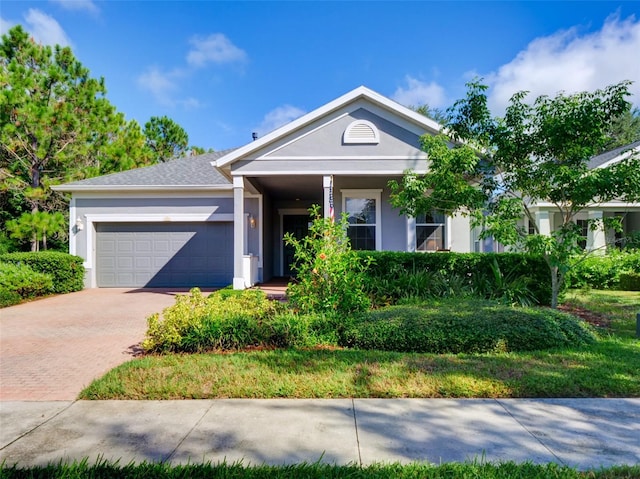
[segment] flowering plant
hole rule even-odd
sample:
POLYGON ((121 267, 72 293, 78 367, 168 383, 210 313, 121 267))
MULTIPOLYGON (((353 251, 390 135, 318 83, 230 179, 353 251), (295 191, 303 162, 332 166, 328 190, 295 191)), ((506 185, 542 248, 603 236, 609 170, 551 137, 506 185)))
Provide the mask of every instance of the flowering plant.
POLYGON ((339 221, 322 217, 320 206, 314 205, 309 210, 312 219, 307 236, 299 240, 289 233, 284 236, 285 243, 294 248, 294 262, 292 267, 296 274, 296 279, 289 284, 287 292, 290 302, 294 308, 304 313, 315 312, 335 312, 348 313, 367 310, 370 306, 370 301, 363 289, 364 273, 372 260, 364 260, 351 250, 347 235, 348 221, 344 213, 339 221))

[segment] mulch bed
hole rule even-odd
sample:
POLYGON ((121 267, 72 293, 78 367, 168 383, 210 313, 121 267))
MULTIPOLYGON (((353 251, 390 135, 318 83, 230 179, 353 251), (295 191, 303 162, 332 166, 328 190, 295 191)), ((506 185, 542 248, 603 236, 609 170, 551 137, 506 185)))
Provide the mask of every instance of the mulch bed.
POLYGON ((611 329, 612 320, 603 314, 593 312, 583 308, 569 304, 558 305, 558 309, 567 313, 571 314, 580 318, 586 322, 596 327, 611 329))

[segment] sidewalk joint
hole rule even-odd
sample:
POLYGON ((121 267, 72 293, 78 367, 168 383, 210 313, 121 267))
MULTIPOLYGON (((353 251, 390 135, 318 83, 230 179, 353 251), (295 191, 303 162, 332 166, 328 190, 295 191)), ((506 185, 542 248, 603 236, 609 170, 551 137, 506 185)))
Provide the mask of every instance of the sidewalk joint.
POLYGON ((362 461, 360 445, 358 427, 356 413, 355 401, 354 398, 351 398, 352 404, 354 422, 356 439, 358 455, 359 466, 362 467, 363 464, 362 461))

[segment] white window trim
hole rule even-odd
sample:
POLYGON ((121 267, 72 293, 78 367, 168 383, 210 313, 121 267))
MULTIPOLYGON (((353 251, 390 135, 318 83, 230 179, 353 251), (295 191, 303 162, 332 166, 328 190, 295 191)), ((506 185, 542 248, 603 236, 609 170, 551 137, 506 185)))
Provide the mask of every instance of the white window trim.
POLYGON ((434 250, 418 250, 417 245, 418 238, 417 231, 418 226, 443 226, 443 237, 442 246, 443 250, 450 249, 450 244, 448 232, 449 226, 448 218, 445 214, 444 221, 441 223, 418 223, 416 219, 413 217, 415 234, 414 239, 414 251, 424 253, 440 251, 438 249, 434 250))
POLYGON ((348 213, 346 206, 346 198, 367 199, 374 199, 376 202, 376 216, 375 231, 375 251, 382 251, 382 224, 381 217, 382 219, 381 208, 382 210, 381 197, 382 189, 341 189, 342 203, 342 211, 348 213))

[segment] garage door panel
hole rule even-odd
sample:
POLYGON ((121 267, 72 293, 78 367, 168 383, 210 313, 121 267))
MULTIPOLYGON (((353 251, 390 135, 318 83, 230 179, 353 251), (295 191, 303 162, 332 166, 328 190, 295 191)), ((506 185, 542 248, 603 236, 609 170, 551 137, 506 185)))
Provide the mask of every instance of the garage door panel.
POLYGON ((146 224, 114 223, 98 223, 97 228, 97 274, 98 287, 212 287, 225 286, 231 282, 233 275, 233 229, 231 223, 150 223, 146 224))

